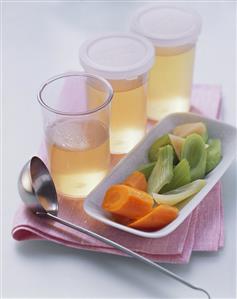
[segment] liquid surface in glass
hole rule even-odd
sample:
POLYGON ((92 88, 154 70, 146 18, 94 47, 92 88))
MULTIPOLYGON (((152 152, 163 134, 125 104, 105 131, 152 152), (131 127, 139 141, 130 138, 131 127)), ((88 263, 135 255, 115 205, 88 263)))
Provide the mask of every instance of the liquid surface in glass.
POLYGON ((90 191, 104 178, 109 168, 110 159, 109 138, 108 128, 100 121, 92 119, 82 120, 68 119, 55 122, 51 126, 47 128, 46 133, 47 147, 51 173, 56 187, 57 192, 63 195, 80 198, 87 196, 90 191))
POLYGON ((179 112, 187 112, 189 109, 189 101, 191 93, 193 69, 193 65, 195 48, 192 47, 183 51, 172 49, 156 49, 156 56, 154 65, 150 73, 148 84, 148 118, 155 120, 159 120, 170 113, 179 112))

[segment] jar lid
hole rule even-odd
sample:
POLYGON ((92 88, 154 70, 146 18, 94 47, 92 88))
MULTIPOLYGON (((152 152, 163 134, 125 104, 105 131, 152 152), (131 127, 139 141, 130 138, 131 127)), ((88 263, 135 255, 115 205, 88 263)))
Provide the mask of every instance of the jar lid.
POLYGON ((154 62, 154 47, 148 40, 134 34, 115 33, 115 34, 100 35, 83 43, 79 51, 80 61, 85 70, 90 73, 101 76, 107 79, 114 80, 133 79, 149 71, 154 62))
POLYGON ((131 27, 132 31, 143 36, 147 38, 152 42, 154 46, 159 47, 171 47, 182 46, 187 44, 191 44, 196 42, 201 30, 201 18, 199 14, 192 10, 185 8, 166 6, 157 5, 151 6, 143 7, 139 10, 135 14, 132 19, 131 23, 131 27))

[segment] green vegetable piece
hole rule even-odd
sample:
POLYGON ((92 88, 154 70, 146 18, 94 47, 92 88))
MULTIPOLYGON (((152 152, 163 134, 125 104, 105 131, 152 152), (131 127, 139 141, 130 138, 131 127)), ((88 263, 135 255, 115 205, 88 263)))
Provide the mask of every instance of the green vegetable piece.
POLYGON ((203 138, 204 142, 206 142, 208 138, 208 132, 206 126, 203 122, 196 122, 194 123, 188 123, 180 125, 175 128, 174 127, 173 133, 174 135, 182 137, 186 137, 190 135, 195 133, 199 135, 203 138))
POLYGON ((195 195, 193 195, 191 196, 176 204, 175 203, 175 207, 179 209, 180 210, 185 206, 192 200, 195 195))
POLYGON ((160 148, 158 154, 158 158, 156 163, 148 180, 148 193, 157 192, 159 192, 163 186, 171 182, 171 181, 173 177, 173 165, 174 153, 173 149, 171 145, 167 145, 165 146, 160 148))
POLYGON ((201 136, 197 134, 190 134, 185 140, 181 153, 181 159, 187 159, 188 162, 190 166, 191 180, 192 181, 203 178, 205 174, 206 170, 207 151, 205 147, 205 144, 201 136))
POLYGON ((145 175, 147 181, 148 179, 149 178, 152 171, 156 163, 157 162, 152 162, 150 163, 144 164, 140 166, 137 170, 141 172, 145 175))
POLYGON ((209 146, 207 149, 207 156, 206 169, 206 173, 208 173, 214 169, 217 166, 221 159, 222 154, 221 151, 221 141, 218 139, 209 139, 208 142, 209 146))
POLYGON ((160 193, 165 193, 169 191, 173 190, 187 184, 191 182, 191 180, 190 167, 188 162, 186 159, 182 159, 174 168, 173 175, 173 177, 170 183, 166 184, 161 190, 160 193))
POLYGON ((165 135, 164 135, 155 141, 151 146, 148 152, 148 158, 150 162, 152 162, 157 161, 158 155, 158 154, 160 147, 164 146, 168 144, 170 144, 170 139, 168 134, 167 134, 165 135))
POLYGON ((200 135, 203 139, 205 143, 207 142, 208 138, 208 132, 206 128, 206 131, 205 131, 200 135))
POLYGON ((205 186, 206 182, 205 180, 201 179, 192 182, 167 193, 163 194, 152 193, 153 199, 159 204, 165 204, 173 206, 190 197, 197 193, 205 186))

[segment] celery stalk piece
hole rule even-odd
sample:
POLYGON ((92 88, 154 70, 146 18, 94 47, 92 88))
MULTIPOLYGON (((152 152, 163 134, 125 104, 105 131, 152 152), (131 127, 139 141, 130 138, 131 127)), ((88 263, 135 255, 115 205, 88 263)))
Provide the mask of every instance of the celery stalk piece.
POLYGON ((158 154, 158 158, 156 163, 148 180, 148 193, 157 192, 159 192, 164 185, 169 184, 173 177, 173 165, 174 153, 173 149, 171 145, 167 145, 165 146, 160 148, 158 154))
POLYGON ((191 180, 190 167, 188 162, 186 159, 182 159, 174 168, 173 175, 173 177, 170 183, 166 184, 161 190, 160 193, 165 193, 169 191, 173 190, 187 184, 191 182, 191 180))
POLYGON ((205 176, 206 168, 207 151, 205 147, 205 144, 201 136, 197 134, 190 134, 185 140, 185 142, 182 149, 181 155, 181 159, 185 159, 189 162, 191 175, 191 181, 192 181, 203 178, 205 176))
POLYGON ((206 169, 206 173, 208 173, 214 169, 218 164, 220 162, 222 153, 221 150, 221 141, 218 139, 209 139, 208 142, 209 146, 207 149, 207 156, 206 169))
POLYGON ((138 167, 140 168, 136 169, 141 172, 145 175, 146 179, 147 180, 148 180, 153 169, 156 163, 157 162, 152 162, 150 163, 144 164, 138 167))
POLYGON ((208 131, 206 128, 206 131, 205 131, 200 135, 203 139, 205 143, 207 142, 208 138, 208 131))
POLYGON ((191 196, 197 193, 205 186, 206 182, 205 180, 200 179, 192 182, 167 193, 163 194, 152 193, 153 199, 159 204, 165 204, 170 205, 172 206, 177 204, 191 196))
POLYGON ((162 136, 153 143, 149 149, 148 154, 148 158, 150 162, 152 162, 157 161, 159 150, 162 147, 166 145, 170 144, 170 139, 168 134, 162 136))

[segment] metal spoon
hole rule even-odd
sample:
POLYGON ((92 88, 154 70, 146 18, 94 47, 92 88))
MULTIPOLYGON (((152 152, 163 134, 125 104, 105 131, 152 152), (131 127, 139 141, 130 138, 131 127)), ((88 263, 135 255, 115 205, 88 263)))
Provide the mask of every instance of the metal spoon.
POLYGON ((141 261, 154 267, 163 273, 172 278, 195 290, 205 293, 209 299, 211 298, 207 291, 192 284, 184 280, 184 279, 172 272, 150 260, 123 246, 94 232, 80 226, 75 225, 67 221, 57 217, 58 211, 58 203, 56 190, 53 181, 47 168, 41 159, 37 157, 33 157, 23 168, 20 174, 18 182, 18 189, 21 197, 25 204, 38 216, 45 216, 64 225, 95 238, 141 261))

